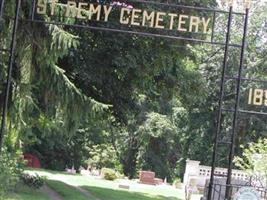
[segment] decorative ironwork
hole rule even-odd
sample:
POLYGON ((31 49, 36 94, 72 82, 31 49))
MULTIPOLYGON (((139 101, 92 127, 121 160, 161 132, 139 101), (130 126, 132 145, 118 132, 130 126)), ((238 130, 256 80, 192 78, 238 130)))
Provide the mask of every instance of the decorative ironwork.
POLYGON ((250 176, 248 181, 248 185, 254 187, 259 188, 263 188, 267 189, 267 184, 266 186, 267 181, 265 176, 258 174, 254 174, 250 176))

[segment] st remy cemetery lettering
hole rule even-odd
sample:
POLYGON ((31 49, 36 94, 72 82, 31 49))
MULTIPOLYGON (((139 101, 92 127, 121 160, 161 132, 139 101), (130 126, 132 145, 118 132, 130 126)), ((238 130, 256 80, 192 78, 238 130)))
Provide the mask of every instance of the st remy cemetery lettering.
MULTIPOLYGON (((114 4, 87 3, 85 2, 67 1, 64 5, 57 0, 38 0, 36 8, 37 14, 43 15, 54 16, 56 15, 56 9, 61 6, 64 14, 61 14, 67 18, 73 18, 90 22, 90 21, 107 23, 116 22, 121 25, 127 27, 139 27, 171 31, 179 33, 187 33, 210 34, 211 30, 211 24, 214 23, 212 18, 207 16, 201 16, 186 14, 182 10, 176 12, 172 11, 168 12, 160 11, 162 10, 141 9, 125 3, 120 3, 120 5, 114 4), (112 13, 116 13, 116 15, 112 15, 112 13)), ((250 89, 248 97, 248 105, 261 106, 267 106, 267 90, 259 89, 250 89)))
POLYGON ((187 14, 158 11, 141 9, 133 7, 120 7, 106 4, 90 3, 81 2, 69 1, 65 4, 59 4, 57 0, 53 0, 48 2, 48 0, 38 0, 37 5, 37 13, 42 15, 46 14, 50 16, 55 15, 55 11, 58 6, 65 6, 65 17, 77 18, 81 20, 109 22, 111 13, 116 9, 119 9, 119 13, 118 22, 122 25, 145 27, 160 29, 170 30, 180 32, 190 32, 194 33, 207 34, 210 32, 210 28, 212 20, 208 17, 188 15, 187 14))

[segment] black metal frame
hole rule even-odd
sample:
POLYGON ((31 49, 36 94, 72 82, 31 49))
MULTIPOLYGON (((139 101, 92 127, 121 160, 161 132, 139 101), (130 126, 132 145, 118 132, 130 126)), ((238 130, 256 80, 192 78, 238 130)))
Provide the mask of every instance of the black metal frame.
POLYGON ((3 0, 1 0, 0 3, 0 17, 2 17, 3 12, 4 8, 4 5, 5 1, 3 0))
POLYGON ((142 35, 140 36, 158 37, 172 39, 185 40, 191 42, 205 43, 215 45, 220 45, 225 47, 220 87, 219 104, 216 129, 214 141, 212 160, 212 166, 208 196, 208 200, 212 200, 212 192, 214 188, 214 180, 217 155, 217 151, 219 139, 219 135, 221 131, 221 120, 223 111, 234 113, 233 126, 231 137, 231 147, 229 155, 228 175, 227 176, 226 199, 230 199, 231 182, 232 164, 234 153, 236 132, 238 113, 259 114, 267 115, 267 113, 263 113, 250 111, 241 110, 239 109, 240 95, 240 91, 241 81, 245 79, 242 76, 242 72, 244 60, 244 56, 246 45, 246 36, 248 23, 249 9, 247 8, 245 13, 234 12, 232 6, 230 6, 229 11, 217 10, 217 9, 188 6, 156 2, 144 0, 129 0, 129 2, 133 2, 148 4, 160 5, 172 7, 196 10, 200 11, 211 12, 213 16, 211 39, 209 41, 205 40, 177 36, 165 35, 139 31, 117 29, 113 28, 74 24, 72 25, 54 21, 49 22, 35 19, 35 8, 36 0, 32 0, 31 15, 29 19, 20 19, 19 17, 21 0, 16 0, 16 4, 15 17, 8 16, 4 16, 4 6, 5 0, 0 0, 0 18, 9 18, 14 21, 12 33, 12 40, 10 49, 0 49, 0 51, 9 52, 8 70, 7 81, 5 91, 5 101, 3 107, 0 134, 0 157, 5 131, 5 127, 7 111, 9 102, 9 98, 12 75, 12 70, 14 59, 16 44, 16 37, 18 24, 20 20, 35 23, 52 24, 68 26, 80 28, 85 28, 93 30, 116 32, 142 35), (233 15, 238 15, 245 16, 242 44, 230 44, 231 28, 233 15), (221 13, 228 14, 228 18, 226 38, 225 42, 218 42, 214 41, 214 30, 216 13, 221 13), (226 73, 228 62, 229 47, 233 47, 240 48, 241 50, 240 60, 238 73, 238 77, 227 77, 226 73), (226 79, 233 79, 237 81, 235 101, 235 105, 234 109, 223 109, 223 101, 225 89, 225 83, 226 79))
MULTIPOLYGON (((241 52, 240 59, 240 63, 238 73, 237 85, 236 90, 235 106, 234 111, 234 116, 232 128, 231 147, 229 156, 228 171, 227 176, 227 180, 226 184, 229 185, 231 184, 231 178, 232 174, 233 162, 235 151, 235 143, 237 124, 237 120, 239 111, 240 95, 241 79, 244 61, 244 57, 246 44, 246 40, 247 30, 248 24, 249 10, 250 9, 246 8, 246 12, 244 26, 243 35, 241 52)), ((230 196, 231 187, 227 187, 226 190, 226 198, 229 199, 231 195, 230 196)))
MULTIPOLYGON (((19 19, 19 13, 21 2, 21 0, 17 0, 15 11, 15 17, 12 30, 12 38, 10 48, 10 50, 5 50, 4 48, 5 53, 7 51, 9 54, 9 59, 8 64, 6 84, 4 98, 4 104, 2 110, 2 114, 0 132, 0 154, 1 152, 3 143, 5 127, 7 111, 9 102, 9 97, 11 84, 12 80, 12 71, 13 67, 15 50, 16 46, 16 38, 18 25, 19 19)), ((0 5, 1 5, 0 12, 1 10, 0 17, 3 15, 4 5, 4 0, 1 0, 0 5)), ((1 153, 0 155, 1 157, 1 153)))
MULTIPOLYGON (((228 14, 229 12, 227 11, 216 9, 200 7, 187 6, 167 3, 163 3, 145 0, 128 0, 129 3, 140 3, 153 5, 164 6, 177 9, 186 9, 210 13, 213 15, 212 30, 211 36, 209 40, 205 40, 187 37, 184 36, 170 35, 156 33, 148 32, 133 30, 129 28, 128 30, 103 26, 90 25, 78 24, 68 24, 56 21, 46 21, 38 19, 36 19, 36 15, 35 11, 36 7, 36 1, 38 0, 32 0, 32 5, 33 5, 30 12, 31 16, 27 19, 23 19, 23 21, 37 23, 47 24, 62 25, 77 28, 89 29, 93 30, 104 31, 133 34, 144 36, 153 37, 157 37, 169 39, 174 39, 187 41, 191 42, 202 43, 225 46, 225 42, 215 41, 214 40, 214 31, 215 33, 214 27, 216 19, 215 17, 217 13, 224 14, 228 14)), ((229 43, 229 47, 241 48, 241 44, 233 44, 229 43)), ((236 12, 232 12, 232 14, 242 16, 244 16, 244 13, 236 12)), ((9 16, 5 16, 3 13, 3 18, 8 18, 13 19, 13 17, 9 16)), ((200 35, 202 34, 196 33, 196 35, 200 35)), ((4 1, 6 0, 1 0, 4 1)), ((68 17, 71 18, 73 17, 68 17)), ((95 20, 90 20, 93 21, 95 20)))
POLYGON ((230 33, 233 14, 233 8, 234 7, 230 6, 228 19, 227 28, 227 33, 226 37, 225 48, 223 64, 221 80, 220 88, 219 109, 217 117, 217 122, 216 127, 215 138, 212 160, 212 164, 210 181, 209 188, 208 196, 208 200, 211 200, 212 191, 213 189, 214 179, 215 167, 217 155, 218 142, 218 138, 221 131, 221 125, 222 111, 222 107, 224 95, 225 85, 225 76, 226 72, 228 55, 229 49, 230 33))

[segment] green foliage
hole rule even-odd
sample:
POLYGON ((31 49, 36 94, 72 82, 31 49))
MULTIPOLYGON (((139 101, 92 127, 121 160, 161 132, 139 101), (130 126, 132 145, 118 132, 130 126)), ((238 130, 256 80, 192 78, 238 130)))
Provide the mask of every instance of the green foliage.
POLYGON ((106 180, 110 180, 112 181, 118 178, 115 170, 108 168, 102 168, 101 171, 101 176, 106 180))
MULTIPOLYGON (((78 130, 82 124, 97 126, 97 122, 102 119, 101 114, 108 109, 107 105, 100 103, 90 96, 88 96, 73 82, 73 76, 69 74, 64 65, 59 60, 78 47, 79 43, 79 37, 73 34, 64 27, 55 25, 40 25, 21 22, 18 27, 17 44, 12 81, 14 86, 11 93, 13 101, 9 104, 8 123, 11 124, 8 131, 7 142, 12 141, 12 147, 21 148, 22 146, 23 151, 36 153, 46 165, 43 166, 55 169, 63 169, 68 165, 73 165, 74 161, 79 166, 83 160, 81 153, 84 149, 76 150, 81 141, 71 141, 78 130), (59 139, 54 142, 53 139, 59 139), (79 159, 79 162, 73 159, 79 159), (71 154, 71 158, 67 157, 71 154)), ((12 22, 4 18, 1 24, 3 27, 0 32, 1 36, 0 44, 1 48, 7 48, 9 45, 9 40, 11 33, 12 22)), ((5 73, 8 55, 1 53, 0 92, 2 95, 3 90, 2 86, 5 81, 5 73)), ((25 1, 21 10, 21 16, 27 18, 28 16, 29 3, 25 1)), ((7 15, 12 16, 15 6, 15 1, 11 1, 6 7, 7 15)))
POLYGON ((267 158, 267 138, 262 138, 264 139, 260 139, 256 142, 249 143, 247 147, 243 146, 241 146, 241 147, 243 151, 242 156, 238 157, 235 157, 234 161, 236 166, 244 170, 246 170, 252 174, 255 173, 259 173, 266 176, 267 178, 267 164, 266 166, 267 158))
POLYGON ((172 163, 171 158, 173 155, 175 144, 176 129, 175 125, 173 125, 171 121, 167 116, 152 112, 147 114, 147 118, 143 125, 139 127, 140 137, 140 145, 138 161, 139 165, 142 170, 151 170, 155 172, 159 177, 163 178, 167 177, 169 178, 173 176, 172 169, 174 163, 172 163))
MULTIPOLYGON (((141 168, 155 171, 158 176, 170 180, 181 175, 187 158, 200 160, 205 163, 210 163, 217 107, 223 52, 223 48, 204 45, 188 45, 180 41, 173 41, 113 33, 97 32, 69 27, 20 22, 12 80, 12 102, 9 106, 8 119, 8 133, 6 144, 8 150, 22 147, 23 151, 35 153, 41 160, 44 167, 59 170, 73 166, 77 169, 82 165, 87 164, 100 168, 107 167, 121 171, 132 179, 141 168)), ((243 75, 247 77, 266 78, 266 73, 262 73, 266 66, 266 39, 266 28, 264 24, 266 17, 265 7, 256 5, 260 8, 254 10, 251 17, 247 62, 247 67, 243 75), (252 31, 260 29, 256 34, 252 31)), ((266 134, 266 119, 262 119, 240 115, 237 144, 255 141, 266 134)), ((0 33, 0 47, 8 47, 12 21, 2 19, 0 33)), ((234 76, 238 69, 230 66, 238 66, 239 50, 231 48, 228 62, 227 76, 234 76)), ((215 40, 222 41, 225 37, 225 29, 224 25, 227 15, 217 17, 215 40)), ((8 54, 0 54, 0 93, 2 93, 5 80, 8 54)), ((225 92, 225 106, 232 105, 234 86, 228 80, 225 92)), ((62 14, 65 8, 61 0, 55 12, 57 20, 72 24, 76 19, 66 19, 62 14)), ((223 137, 228 139, 231 126, 231 118, 223 113, 223 137)), ((216 2, 211 0, 179 2, 183 4, 214 7, 216 2)), ((239 26, 232 31, 232 43, 240 42, 239 26)), ((14 14, 15 0, 6 5, 6 12, 10 17, 14 14)), ((28 19, 29 1, 24 1, 21 16, 28 19)), ((249 87, 264 87, 258 83, 254 84, 242 83, 242 94, 249 87)), ((219 160, 218 164, 222 166, 228 162, 225 155, 225 159, 219 160)), ((225 154, 227 149, 222 147, 220 153, 225 154)), ((49 16, 43 16, 43 20, 50 20, 49 16)), ((241 104, 246 101, 241 98, 241 104)))
POLYGON ((104 167, 107 168, 114 168, 116 165, 116 154, 114 149, 111 145, 105 144, 101 144, 97 145, 93 145, 90 149, 89 151, 89 155, 90 159, 87 160, 87 165, 95 168, 100 169, 104 167))
POLYGON ((43 186, 45 182, 45 178, 38 175, 39 174, 31 175, 27 173, 22 173, 22 176, 21 174, 20 178, 24 184, 31 188, 38 189, 42 187, 43 186))
POLYGON ((22 155, 19 153, 14 152, 14 153, 7 152, 7 149, 3 149, 0 159, 0 199, 5 195, 7 191, 13 190, 19 181, 19 178, 23 170, 23 162, 22 155))
POLYGON ((142 126, 139 127, 139 131, 143 134, 143 138, 148 141, 150 137, 157 138, 167 137, 175 131, 175 127, 172 123, 168 118, 167 116, 152 112, 153 113, 149 113, 146 115, 147 119, 142 126))

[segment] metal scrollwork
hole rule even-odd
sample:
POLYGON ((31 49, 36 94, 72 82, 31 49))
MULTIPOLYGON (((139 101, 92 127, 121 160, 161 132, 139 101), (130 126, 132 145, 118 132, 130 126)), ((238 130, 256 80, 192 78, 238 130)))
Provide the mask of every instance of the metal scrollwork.
POLYGON ((253 187, 262 188, 266 188, 266 181, 267 181, 265 176, 258 174, 252 174, 254 175, 250 176, 248 185, 253 187))

